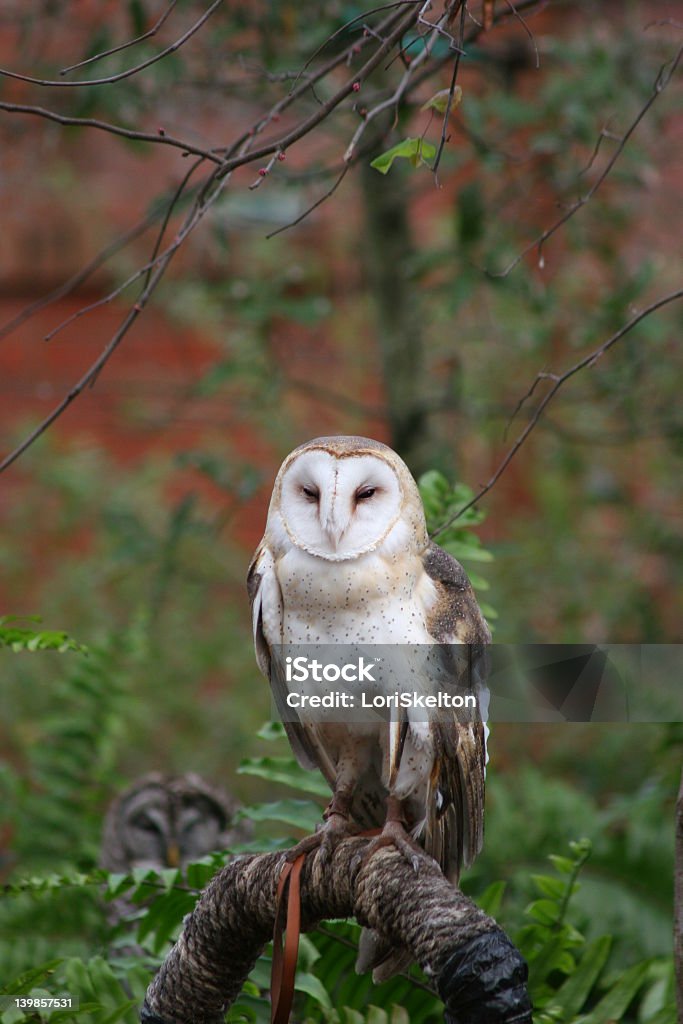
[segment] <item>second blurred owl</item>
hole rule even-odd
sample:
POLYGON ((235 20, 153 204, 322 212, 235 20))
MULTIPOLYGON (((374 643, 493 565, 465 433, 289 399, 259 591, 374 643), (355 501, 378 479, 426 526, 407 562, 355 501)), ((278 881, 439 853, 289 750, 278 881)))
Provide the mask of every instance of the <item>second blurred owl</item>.
POLYGON ((127 873, 135 868, 163 869, 169 867, 182 867, 201 858, 210 852, 227 848, 251 838, 251 827, 248 821, 233 821, 239 805, 232 797, 207 783, 198 775, 191 773, 176 777, 167 777, 157 773, 151 773, 140 778, 111 803, 105 817, 100 863, 107 871, 127 873))

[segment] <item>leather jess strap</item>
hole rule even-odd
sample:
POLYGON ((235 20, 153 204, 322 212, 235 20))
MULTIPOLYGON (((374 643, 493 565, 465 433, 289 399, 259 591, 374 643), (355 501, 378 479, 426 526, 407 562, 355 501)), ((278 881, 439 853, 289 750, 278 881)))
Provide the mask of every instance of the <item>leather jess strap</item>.
MULTIPOLYGON (((277 885, 271 977, 271 1024, 287 1024, 292 1007, 300 933, 301 916, 300 893, 300 876, 307 853, 302 853, 292 862, 286 862, 277 885), (284 890, 289 880, 286 913, 284 911, 284 890), (284 951, 282 943, 282 935, 286 928, 284 951)), ((379 836, 382 829, 374 828, 356 833, 360 837, 367 838, 379 836)))
POLYGON ((302 852, 295 861, 286 863, 279 879, 276 898, 271 980, 271 1024, 287 1024, 292 1006, 299 944, 301 916, 300 899, 300 877, 306 855, 302 852), (286 915, 284 912, 284 890, 289 880, 286 915), (286 926, 284 949, 282 943, 282 936, 286 926))

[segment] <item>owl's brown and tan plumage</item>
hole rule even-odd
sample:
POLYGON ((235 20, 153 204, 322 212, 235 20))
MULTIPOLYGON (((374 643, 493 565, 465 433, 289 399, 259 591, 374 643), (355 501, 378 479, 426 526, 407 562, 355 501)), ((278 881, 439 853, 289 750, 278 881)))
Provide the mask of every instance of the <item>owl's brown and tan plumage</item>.
MULTIPOLYGON (((440 644, 438 657, 424 659, 424 666, 438 663, 438 672, 456 680, 472 667, 472 655, 491 639, 464 570, 448 553, 429 541, 421 499, 415 481, 399 456, 388 447, 370 439, 344 436, 314 439, 296 449, 284 461, 274 485, 265 534, 250 567, 248 579, 258 665, 270 681, 277 707, 284 712, 288 688, 278 648, 289 644, 412 645, 417 650, 440 644)), ((300 710, 294 720, 289 709, 285 726, 293 750, 303 767, 320 769, 334 792, 324 828, 308 845, 328 851, 353 822, 364 829, 383 826, 383 834, 375 844, 392 843, 409 856, 413 836, 455 882, 463 864, 469 865, 482 846, 485 761, 485 728, 479 716, 440 712, 421 719, 408 713, 394 723, 381 718, 360 722, 320 719, 300 710)), ((377 961, 387 953, 374 950, 363 959, 377 961)), ((388 965, 395 968, 399 962, 391 956, 388 965)))

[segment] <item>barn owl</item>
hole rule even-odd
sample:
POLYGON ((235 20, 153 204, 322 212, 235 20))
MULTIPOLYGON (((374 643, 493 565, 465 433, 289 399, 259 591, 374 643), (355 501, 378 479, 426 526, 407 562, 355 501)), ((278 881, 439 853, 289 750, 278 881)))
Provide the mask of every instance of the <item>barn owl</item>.
MULTIPOLYGON (((249 568, 248 579, 257 662, 270 682, 276 706, 284 710, 290 688, 279 652, 284 645, 327 644, 368 645, 441 645, 438 650, 462 665, 462 652, 481 651, 491 638, 463 568, 445 551, 429 540, 419 490, 406 465, 392 449, 374 440, 351 436, 315 438, 294 450, 283 462, 274 484, 265 533, 249 568)), ((480 716, 407 714, 392 722, 389 716, 360 721, 337 721, 301 709, 283 721, 294 753, 303 767, 322 771, 333 792, 319 832, 301 842, 293 854, 314 850, 325 859, 340 839, 356 830, 381 827, 381 834, 371 842, 367 855, 390 843, 416 864, 415 842, 436 859, 447 876, 456 883, 462 865, 469 865, 482 846, 485 761, 485 729, 480 716)), ((376 967, 375 978, 387 976, 406 962, 397 952, 382 948, 365 936, 358 968, 376 967)))

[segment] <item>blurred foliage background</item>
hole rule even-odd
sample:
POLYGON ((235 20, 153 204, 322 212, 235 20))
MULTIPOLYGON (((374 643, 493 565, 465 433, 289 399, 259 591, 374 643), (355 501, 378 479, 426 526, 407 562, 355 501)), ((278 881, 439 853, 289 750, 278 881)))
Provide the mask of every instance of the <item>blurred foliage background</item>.
MULTIPOLYGON (((210 216, 186 243, 148 310, 96 384, 3 476, 0 599, 9 615, 40 615, 46 628, 64 630, 89 651, 2 651, 0 871, 4 882, 95 869, 103 812, 115 792, 143 771, 200 772, 251 804, 288 791, 260 775, 236 773, 241 760, 272 751, 256 731, 271 714, 269 692, 254 663, 244 577, 263 526, 272 479, 284 454, 310 436, 360 432, 394 445, 417 475, 439 471, 464 498, 488 478, 531 413, 525 405, 505 434, 516 405, 540 370, 561 371, 607 338, 641 307, 680 284, 680 228, 673 221, 680 170, 680 89, 675 79, 643 120, 603 186, 557 235, 502 277, 500 272, 592 184, 650 94, 661 66, 676 54, 673 4, 566 3, 528 14, 528 29, 511 17, 469 46, 459 77, 463 93, 438 175, 398 160, 385 177, 369 166, 372 158, 409 135, 438 143, 441 121, 421 105, 450 80, 448 66, 379 129, 335 193, 297 226, 275 236, 331 187, 359 115, 355 106, 314 132, 253 192, 254 168, 239 170, 210 216)), ((465 558, 501 642, 676 643, 681 615, 681 530, 680 305, 654 314, 561 393, 464 532, 484 546, 465 558)), ((499 919, 514 932, 537 888, 532 876, 583 836, 593 844, 571 904, 571 919, 586 944, 612 934, 609 970, 618 972, 648 960, 650 994, 625 1002, 623 1020, 673 1020, 671 985, 660 964, 670 962, 674 803, 683 738, 679 725, 497 726, 491 740, 485 850, 463 883, 476 898, 506 880, 499 919)), ((117 234, 152 213, 185 168, 178 153, 5 113, 1 187, 7 201, 0 307, 4 323, 76 272, 117 234)), ((51 108, 220 145, 228 141, 279 98, 312 51, 363 9, 344 3, 227 5, 185 48, 113 87, 50 92, 51 108)), ((0 342, 2 448, 9 451, 71 385, 109 337, 131 292, 77 320, 47 344, 43 335, 120 283, 149 256, 153 235, 142 233, 71 293, 40 309, 0 342)), ((96 885, 40 886, 41 892, 9 891, 0 904, 0 984, 54 957, 91 958, 105 953, 109 937, 96 885)), ((147 28, 163 5, 89 0, 72 22, 68 3, 21 5, 3 10, 2 64, 43 76, 147 28)), ((2 80, 0 99, 37 103, 28 85, 2 80)), ((184 28, 205 9, 188 0, 177 11, 184 28)), ((287 830, 267 822, 259 826, 262 845, 287 830)), ((132 63, 126 50, 107 61, 107 75, 132 63)), ((133 51, 140 60, 159 49, 152 39, 133 51)), ((330 1012, 318 1002, 305 1010, 315 1018, 330 1012)))

